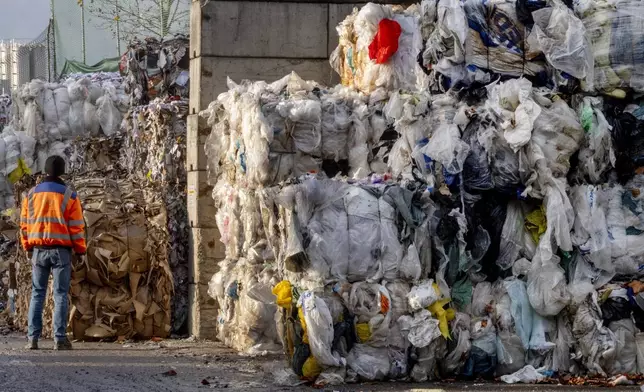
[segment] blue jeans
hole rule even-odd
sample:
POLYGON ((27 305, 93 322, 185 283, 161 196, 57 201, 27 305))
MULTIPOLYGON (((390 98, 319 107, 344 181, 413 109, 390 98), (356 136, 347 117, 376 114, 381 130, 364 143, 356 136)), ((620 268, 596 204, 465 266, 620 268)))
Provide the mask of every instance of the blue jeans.
POLYGON ((54 310, 53 327, 54 336, 56 341, 65 341, 68 312, 68 293, 70 288, 71 274, 71 250, 59 248, 57 249, 35 249, 32 258, 32 285, 31 300, 29 310, 29 317, 28 336, 30 340, 39 340, 42 330, 42 318, 43 306, 46 296, 50 271, 53 275, 53 293, 55 306, 54 310))

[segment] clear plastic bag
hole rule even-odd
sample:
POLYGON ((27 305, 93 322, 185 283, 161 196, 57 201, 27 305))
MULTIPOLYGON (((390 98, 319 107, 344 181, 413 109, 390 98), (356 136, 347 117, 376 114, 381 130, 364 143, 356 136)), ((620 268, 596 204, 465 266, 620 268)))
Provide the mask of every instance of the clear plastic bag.
POLYGON ((497 375, 509 374, 519 370, 525 365, 525 351, 520 337, 507 331, 497 333, 497 358, 498 362, 496 372, 497 375))
MULTIPOLYGON (((537 180, 538 184, 537 189, 544 189, 551 175, 558 179, 566 176, 570 167, 570 158, 579 148, 584 136, 584 132, 576 114, 563 99, 555 98, 549 106, 544 106, 540 116, 536 119, 532 136, 527 150, 528 158, 531 168, 537 172, 538 176, 537 180), (542 161, 550 172, 549 173, 541 167, 542 161)), ((534 186, 528 181, 525 186, 534 186)))
MULTIPOLYGON (((116 107, 113 102, 110 94, 106 94, 97 100, 96 116, 103 132, 107 136, 111 136, 117 133, 120 129, 122 118, 121 114, 116 107)), ((83 111, 85 108, 84 103, 83 105, 83 111)), ((85 114, 83 114, 83 115, 85 119, 85 114)))
POLYGON ((597 293, 593 291, 579 307, 574 318, 572 331, 581 355, 581 362, 586 368, 589 374, 596 375, 607 376, 606 372, 615 359, 617 346, 617 341, 615 335, 609 328, 604 326, 601 317, 601 310, 597 302, 597 293))
MULTIPOLYGON (((9 129, 4 129, 1 135, 4 141, 5 149, 5 170, 4 174, 8 175, 18 167, 18 161, 21 156, 21 147, 20 140, 18 136, 19 132, 15 132, 12 128, 7 128, 9 129)), ((32 152, 33 155, 33 149, 32 152)))
POLYGON ((370 168, 368 159, 370 150, 367 145, 370 135, 368 116, 368 109, 365 104, 354 106, 351 118, 352 123, 349 134, 349 145, 348 158, 350 169, 349 176, 355 178, 362 178, 367 176, 370 172, 370 168))
POLYGON ((514 323, 515 330, 523 345, 524 349, 528 349, 529 347, 533 324, 534 311, 530 304, 525 282, 521 280, 511 278, 504 281, 504 285, 511 300, 511 305, 510 309, 514 323))
POLYGON ((349 251, 349 262, 348 277, 349 281, 361 281, 375 275, 377 271, 377 261, 376 256, 379 252, 375 251, 381 247, 379 208, 378 197, 364 189, 356 187, 351 187, 348 191, 344 200, 348 217, 349 251))
POLYGON ((59 120, 53 91, 49 83, 43 92, 43 104, 42 111, 44 119, 45 125, 48 127, 55 127, 58 123, 59 120))
POLYGON ((585 131, 585 139, 580 149, 579 156, 579 161, 586 164, 578 166, 583 176, 585 174, 592 183, 600 183, 605 172, 611 168, 615 167, 616 159, 611 132, 612 128, 599 108, 601 105, 601 99, 594 97, 584 97, 580 110, 580 116, 582 125, 585 131))
POLYGON ((643 374, 644 374, 644 333, 640 332, 636 334, 636 338, 637 360, 637 367, 638 373, 643 374))
POLYGON ((486 316, 492 312, 493 306, 495 299, 493 294, 491 282, 481 282, 476 285, 473 292, 472 301, 472 315, 476 317, 482 317, 486 316))
POLYGON ((450 78, 453 84, 467 78, 467 72, 465 68, 465 41, 467 34, 467 21, 463 7, 459 1, 449 0, 434 1, 423 1, 421 6, 425 12, 424 20, 435 21, 433 28, 425 44, 425 50, 422 55, 424 64, 432 64, 431 68, 450 78))
POLYGON ((384 380, 389 373, 390 369, 390 362, 387 348, 376 348, 363 344, 356 344, 350 352, 346 359, 347 365, 362 378, 370 381, 377 380, 384 380))
POLYGON ((29 136, 37 140, 41 140, 41 138, 45 137, 44 132, 44 124, 42 120, 40 112, 36 103, 37 102, 31 101, 27 103, 24 114, 23 119, 24 132, 29 136))
POLYGON ((401 329, 412 346, 419 348, 427 347, 433 340, 440 338, 441 334, 439 327, 439 320, 432 318, 431 314, 427 309, 422 309, 411 316, 401 316, 398 320, 401 329))
POLYGON ((575 263, 571 281, 571 290, 578 301, 595 288, 599 288, 610 281, 616 272, 611 259, 611 248, 607 222, 603 209, 600 204, 601 192, 596 186, 582 185, 573 187, 569 192, 575 212, 575 221, 571 238, 574 245, 579 248, 580 254, 575 263))
POLYGON ((556 69, 567 73, 579 79, 585 79, 589 89, 593 89, 594 75, 594 60, 590 44, 587 37, 583 22, 577 18, 571 10, 559 1, 554 1, 552 7, 543 8, 533 12, 534 26, 526 41, 532 50, 539 50, 544 53, 548 63, 556 69))
POLYGON ((543 316, 555 316, 569 303, 570 297, 567 286, 564 271, 558 264, 547 263, 544 265, 538 266, 534 266, 528 275, 528 285, 527 290, 530 303, 536 312, 543 316))
POLYGON ((382 198, 379 199, 380 228, 382 243, 381 262, 383 278, 390 281, 397 279, 400 275, 402 279, 417 280, 420 276, 420 263, 417 250, 410 245, 404 257, 403 255, 404 249, 398 238, 398 227, 396 223, 397 213, 396 208, 382 198))
POLYGON ((496 264, 504 270, 511 269, 517 259, 522 255, 532 258, 536 246, 529 234, 525 229, 525 219, 521 202, 517 201, 512 201, 508 204, 506 216, 501 235, 499 255, 496 264))
POLYGON ((412 311, 416 311, 425 308, 429 306, 441 298, 441 296, 434 286, 434 282, 431 278, 430 280, 422 282, 417 285, 414 285, 407 296, 409 306, 412 311))
POLYGON ((320 298, 313 293, 307 291, 302 294, 298 302, 298 306, 302 308, 306 322, 307 333, 309 340, 309 344, 312 354, 321 366, 341 366, 345 365, 345 360, 336 353, 332 352, 332 347, 334 335, 333 323, 331 314, 324 300, 320 298))
POLYGON ((554 348, 552 354, 552 363, 547 365, 549 369, 560 372, 571 372, 573 362, 571 353, 571 349, 574 345, 574 341, 572 333, 572 326, 567 312, 562 312, 556 319, 556 336, 553 340, 554 348))
POLYGON ((444 357, 446 353, 446 341, 443 339, 435 339, 429 346, 416 349, 416 356, 417 362, 412 369, 409 375, 412 380, 416 382, 424 382, 433 380, 437 378, 437 374, 436 369, 439 359, 444 357))
POLYGON ((398 281, 394 282, 388 282, 385 286, 390 295, 391 299, 390 309, 391 315, 391 319, 394 321, 398 320, 399 317, 403 315, 409 314, 409 310, 408 305, 407 296, 410 291, 410 284, 406 282, 402 281, 398 281))
POLYGON ((417 248, 414 244, 410 244, 408 247, 400 265, 400 273, 399 277, 408 281, 416 282, 420 279, 422 271, 420 259, 417 248))
POLYGON ((450 327, 452 335, 452 340, 448 341, 448 354, 442 362, 443 369, 446 374, 456 374, 460 373, 465 363, 467 357, 471 348, 470 331, 470 326, 471 320, 469 314, 458 312, 450 323, 450 327))
POLYGON ((532 83, 525 78, 508 80, 507 82, 494 84, 488 87, 488 99, 485 106, 489 109, 498 117, 501 127, 504 131, 504 138, 510 146, 515 152, 528 143, 531 137, 535 122, 541 113, 541 107, 536 103, 532 97, 532 83))
POLYGON ((307 249, 307 253, 313 264, 318 266, 318 272, 323 276, 329 275, 333 277, 342 280, 346 279, 348 275, 349 261, 349 247, 347 225, 347 216, 344 209, 343 199, 339 199, 332 202, 328 203, 326 207, 318 210, 314 214, 306 227, 310 236, 311 241, 307 249))
POLYGON ((479 128, 484 126, 479 118, 475 118, 467 125, 463 134, 462 140, 469 144, 470 151, 464 163, 463 174, 463 180, 466 190, 482 191, 494 188, 494 183, 487 153, 479 141, 479 128))
POLYGON ((69 125, 72 136, 76 137, 84 134, 85 128, 85 120, 84 101, 80 100, 78 101, 72 101, 70 105, 69 117, 69 125))
POLYGON ((467 376, 472 377, 492 377, 496 370, 497 362, 497 353, 496 330, 490 318, 477 318, 472 321, 471 331, 472 345, 469 357, 465 365, 463 373, 467 376))
POLYGON ((339 160, 348 158, 348 153, 347 149, 349 128, 351 123, 350 119, 351 109, 343 98, 334 94, 327 94, 322 97, 321 130, 321 143, 322 155, 329 159, 339 160))
POLYGON ((536 383, 546 378, 546 376, 541 373, 531 365, 526 365, 526 366, 512 374, 507 375, 503 375, 500 377, 502 381, 509 384, 524 383, 528 384, 532 383, 536 383))
POLYGON ((366 322, 380 314, 387 314, 390 308, 390 296, 386 288, 378 284, 372 284, 365 282, 353 283, 351 287, 350 297, 348 307, 351 312, 358 317, 358 322, 366 322))
POLYGON ((292 123, 292 128, 291 133, 296 149, 303 153, 320 155, 321 139, 321 116, 322 110, 320 102, 316 100, 300 99, 292 99, 287 101, 283 101, 278 104, 276 109, 284 118, 288 118, 292 123))
POLYGON ((459 174, 463 169, 464 163, 470 151, 469 145, 460 139, 460 132, 457 126, 452 124, 445 124, 436 130, 425 147, 422 149, 422 153, 435 160, 441 163, 446 171, 451 174, 459 174))
POLYGON ((614 321, 609 324, 609 328, 615 335, 617 343, 616 349, 615 360, 609 367, 609 372, 614 375, 621 374, 634 374, 638 373, 637 364, 637 356, 636 333, 638 330, 631 319, 621 319, 623 320, 614 321))
POLYGON ((89 100, 85 100, 83 104, 83 121, 84 125, 88 132, 90 136, 95 137, 100 136, 100 129, 101 125, 98 118, 97 114, 97 110, 95 106, 91 104, 89 100))

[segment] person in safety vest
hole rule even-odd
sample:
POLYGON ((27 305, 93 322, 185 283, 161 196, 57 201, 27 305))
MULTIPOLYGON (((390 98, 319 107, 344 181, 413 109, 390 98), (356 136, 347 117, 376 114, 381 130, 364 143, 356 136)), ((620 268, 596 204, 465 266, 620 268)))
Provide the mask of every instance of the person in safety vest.
POLYGON ((38 349, 38 340, 41 336, 43 304, 45 300, 50 272, 53 274, 54 280, 53 292, 55 305, 53 322, 54 342, 54 350, 70 350, 72 346, 66 336, 68 309, 68 293, 70 288, 72 251, 84 258, 86 252, 85 227, 81 205, 77 193, 71 190, 59 177, 65 173, 65 161, 60 156, 51 156, 46 160, 45 169, 47 177, 39 184, 23 196, 21 215, 21 242, 32 263, 32 287, 28 321, 28 349, 38 349))

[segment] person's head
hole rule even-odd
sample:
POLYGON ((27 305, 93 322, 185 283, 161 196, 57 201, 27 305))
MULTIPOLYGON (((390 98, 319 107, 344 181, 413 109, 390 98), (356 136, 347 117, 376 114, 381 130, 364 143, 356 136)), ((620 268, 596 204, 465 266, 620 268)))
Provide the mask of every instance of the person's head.
POLYGON ((64 159, 59 156, 54 155, 48 158, 45 163, 45 172, 48 176, 59 177, 65 174, 65 163, 64 159))

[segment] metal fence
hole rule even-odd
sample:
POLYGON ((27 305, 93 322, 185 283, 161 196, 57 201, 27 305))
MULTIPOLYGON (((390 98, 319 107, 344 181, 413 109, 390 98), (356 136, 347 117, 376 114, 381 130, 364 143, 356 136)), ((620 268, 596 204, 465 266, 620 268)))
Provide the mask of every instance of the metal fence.
POLYGON ((51 80, 54 76, 54 54, 55 48, 52 24, 50 23, 44 31, 35 39, 31 41, 17 40, 0 40, 0 94, 9 94, 23 84, 33 79, 38 78, 45 80, 51 80))

